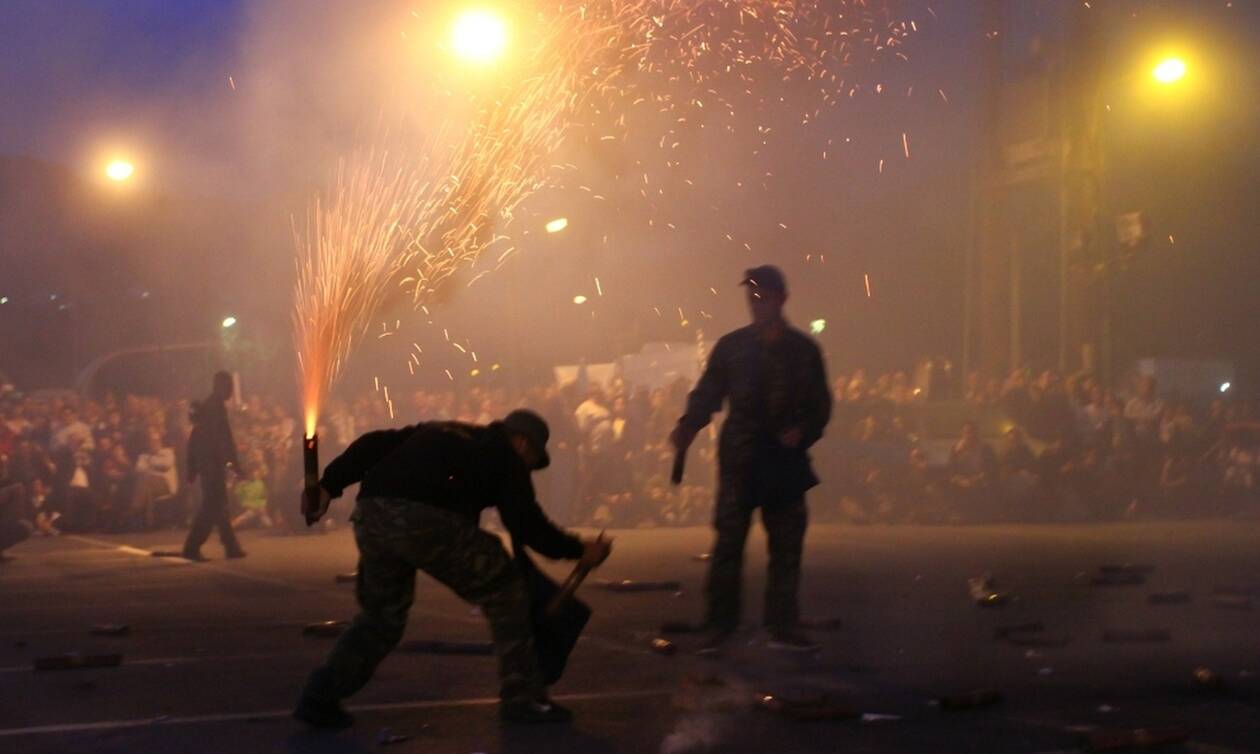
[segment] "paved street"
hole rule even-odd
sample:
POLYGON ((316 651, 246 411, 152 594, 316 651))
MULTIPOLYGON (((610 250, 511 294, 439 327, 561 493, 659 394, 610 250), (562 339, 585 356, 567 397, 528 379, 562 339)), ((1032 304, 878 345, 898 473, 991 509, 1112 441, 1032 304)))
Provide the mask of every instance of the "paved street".
MULTIPOLYGON (((839 628, 814 631, 825 647, 818 657, 783 656, 767 649, 756 625, 764 565, 764 538, 751 539, 745 634, 724 663, 693 657, 698 637, 674 635, 679 654, 663 656, 649 647, 662 621, 698 618, 704 564, 693 560, 710 542, 705 529, 617 531, 616 551, 599 578, 682 581, 683 591, 623 594, 583 587, 595 615, 555 695, 573 707, 579 719, 570 727, 504 729, 495 722, 493 661, 490 657, 395 653, 371 685, 351 702, 359 723, 349 733, 307 732, 287 715, 303 676, 327 653, 331 639, 303 636, 302 627, 312 621, 349 619, 354 611, 352 587, 333 578, 354 568, 355 551, 348 531, 306 538, 245 534, 248 560, 224 562, 214 541, 204 549, 217 560, 203 564, 149 557, 150 550, 175 549, 181 532, 36 540, 15 548, 0 573, 0 752, 565 752, 808 751, 1037 753, 1083 750, 1085 736, 1106 729, 1183 727, 1190 741, 1154 751, 1260 752, 1260 633, 1246 597, 1214 597, 1217 589, 1260 597, 1260 525, 1246 522, 994 527, 814 527, 807 542, 804 606, 810 620, 839 619, 839 628), (788 699, 827 699, 868 719, 796 721, 760 708, 754 701, 764 693, 788 699), (118 667, 34 671, 35 659, 69 652, 123 655, 118 667), (1155 566, 1142 585, 1090 585, 1100 565, 1126 563, 1155 566), (1002 702, 972 710, 944 711, 932 700, 982 688, 1001 693, 1002 702), (987 572, 1009 602, 984 609, 971 603, 966 579, 987 572), (1163 628, 1168 641, 1104 643, 1104 631, 1163 628), (1045 627, 1010 641, 994 639, 1000 626, 1039 622, 1045 627), (1193 672, 1203 666, 1218 674, 1223 689, 1196 685, 1193 672), (1150 604, 1148 594, 1187 592, 1189 602, 1150 604), (91 636, 95 624, 126 624, 124 636, 91 636)), ((483 620, 437 584, 421 579, 407 638, 483 641, 489 636, 483 620)))

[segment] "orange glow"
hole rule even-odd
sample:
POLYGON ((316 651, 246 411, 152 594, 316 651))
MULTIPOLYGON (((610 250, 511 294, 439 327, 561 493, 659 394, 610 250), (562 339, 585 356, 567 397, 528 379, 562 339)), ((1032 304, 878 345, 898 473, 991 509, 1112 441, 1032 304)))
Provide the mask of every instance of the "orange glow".
POLYGON ((317 429, 317 409, 313 406, 308 405, 305 411, 304 417, 305 423, 305 431, 304 438, 309 439, 314 437, 317 429))

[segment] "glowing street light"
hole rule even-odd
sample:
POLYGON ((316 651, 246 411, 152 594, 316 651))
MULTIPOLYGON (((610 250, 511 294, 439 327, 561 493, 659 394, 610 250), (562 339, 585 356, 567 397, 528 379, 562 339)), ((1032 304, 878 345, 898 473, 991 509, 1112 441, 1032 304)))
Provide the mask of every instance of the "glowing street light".
POLYGON ((810 330, 812 334, 817 335, 821 334, 825 330, 826 324, 826 319, 816 319, 810 322, 810 330))
POLYGON ((475 63, 488 64, 500 58, 506 49, 508 36, 507 25, 501 16, 491 11, 479 9, 464 12, 456 20, 452 29, 451 43, 453 51, 460 57, 475 63))
POLYGON ((106 176, 111 180, 117 182, 123 182, 128 180, 134 175, 135 167, 131 162, 121 159, 111 161, 106 167, 105 172, 106 176))
POLYGON ((567 228, 568 224, 567 218, 562 217, 560 218, 554 219, 545 224, 545 228, 548 233, 557 233, 567 228))
POLYGON ((1172 57, 1163 60, 1156 65, 1152 70, 1152 76, 1158 83, 1166 85, 1176 83, 1185 77, 1187 70, 1186 63, 1181 58, 1172 57))
POLYGON ((228 316, 222 321, 222 325, 223 329, 229 329, 237 324, 237 319, 233 316, 228 316))
POLYGON ((577 305, 582 305, 588 300, 586 296, 582 295, 578 295, 573 298, 573 303, 577 305))

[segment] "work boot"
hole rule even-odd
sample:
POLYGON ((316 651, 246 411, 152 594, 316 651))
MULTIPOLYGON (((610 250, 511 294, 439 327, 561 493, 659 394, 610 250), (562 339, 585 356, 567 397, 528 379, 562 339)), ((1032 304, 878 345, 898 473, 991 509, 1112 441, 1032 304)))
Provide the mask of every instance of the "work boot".
POLYGON ((702 645, 697 651, 697 655, 704 657, 715 657, 721 655, 729 644, 735 632, 734 629, 725 627, 712 628, 709 634, 702 645))
POLYGON ((570 722, 573 718, 573 712, 543 696, 536 698, 521 698, 500 702, 499 715, 501 721, 514 724, 558 723, 570 722))
POLYGON ((775 628, 770 630, 770 640, 766 643, 768 647, 775 650, 806 653, 819 651, 821 646, 807 636, 795 629, 789 628, 775 628))
POLYGON ((181 556, 187 560, 195 562, 206 562, 208 559, 199 551, 184 551, 181 556))
POLYGON ((225 556, 228 559, 241 559, 247 557, 247 552, 240 548, 227 552, 225 556))
POLYGON ((300 699, 293 713, 294 718, 316 728, 337 729, 342 729, 352 726, 355 720, 336 700, 332 702, 314 699, 303 694, 300 699))

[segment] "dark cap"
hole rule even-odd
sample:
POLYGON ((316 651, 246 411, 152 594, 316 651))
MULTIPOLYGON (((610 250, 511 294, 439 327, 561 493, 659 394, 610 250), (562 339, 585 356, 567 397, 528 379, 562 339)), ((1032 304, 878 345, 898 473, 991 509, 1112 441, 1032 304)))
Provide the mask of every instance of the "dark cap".
POLYGON ((772 265, 764 265, 746 270, 740 285, 775 291, 786 294, 787 290, 786 280, 781 270, 772 265))
POLYGON ((546 468, 551 463, 546 448, 550 433, 548 426, 543 418, 536 413, 525 409, 519 409, 511 412, 502 421, 504 428, 510 433, 524 437, 530 445, 539 456, 539 462, 535 470, 546 468))

